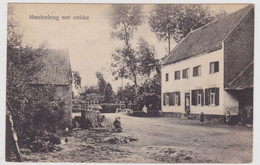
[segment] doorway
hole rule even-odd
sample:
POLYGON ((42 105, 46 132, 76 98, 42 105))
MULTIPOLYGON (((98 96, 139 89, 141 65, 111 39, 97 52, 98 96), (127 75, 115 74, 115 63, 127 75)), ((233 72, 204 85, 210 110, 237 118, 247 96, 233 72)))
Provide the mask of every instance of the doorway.
POLYGON ((185 93, 185 110, 187 118, 189 115, 190 117, 190 93, 185 93))

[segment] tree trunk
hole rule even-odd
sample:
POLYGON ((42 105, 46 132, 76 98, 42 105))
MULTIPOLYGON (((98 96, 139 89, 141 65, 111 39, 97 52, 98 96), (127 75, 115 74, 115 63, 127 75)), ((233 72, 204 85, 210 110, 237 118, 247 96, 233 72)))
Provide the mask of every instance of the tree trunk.
POLYGON ((122 78, 122 91, 121 95, 122 99, 120 100, 124 100, 124 93, 123 95, 124 91, 124 87, 123 80, 123 76, 122 78))
POLYGON ((136 76, 134 76, 134 80, 135 88, 135 94, 134 103, 138 102, 137 101, 137 81, 136 76))
POLYGON ((168 34, 168 45, 169 51, 168 49, 170 55, 171 49, 170 43, 171 45, 170 40, 170 35, 169 26, 167 30, 168 34))

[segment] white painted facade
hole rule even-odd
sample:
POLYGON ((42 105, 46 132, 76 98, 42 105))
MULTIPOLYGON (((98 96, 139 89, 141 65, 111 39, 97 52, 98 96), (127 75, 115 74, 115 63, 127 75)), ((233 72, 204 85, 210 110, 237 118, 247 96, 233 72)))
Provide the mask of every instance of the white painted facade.
MULTIPOLYGON (((185 93, 190 93, 190 114, 200 114, 202 111, 204 114, 221 115, 225 115, 226 110, 233 109, 232 114, 238 114, 238 108, 233 108, 238 106, 238 100, 234 97, 224 90, 224 56, 223 45, 221 49, 211 52, 212 53, 201 54, 170 64, 163 66, 161 70, 162 75, 161 79, 162 83, 161 93, 162 99, 162 112, 170 112, 185 113, 185 93), (192 90, 203 89, 205 95, 205 88, 219 88, 219 105, 192 105, 192 90), (180 92, 180 105, 176 105, 172 106, 163 104, 163 94, 171 92, 180 92), (210 63, 219 61, 219 71, 210 75, 210 63), (200 65, 201 67, 201 75, 197 77, 193 77, 193 68, 200 65), (182 70, 187 69, 185 68, 189 68, 188 79, 182 79, 182 70), (180 79, 176 80, 174 78, 174 74, 176 70, 181 72, 180 79), (166 75, 168 72, 168 81, 166 81, 166 75)), ((204 103, 205 101, 205 96, 204 97, 204 103)))

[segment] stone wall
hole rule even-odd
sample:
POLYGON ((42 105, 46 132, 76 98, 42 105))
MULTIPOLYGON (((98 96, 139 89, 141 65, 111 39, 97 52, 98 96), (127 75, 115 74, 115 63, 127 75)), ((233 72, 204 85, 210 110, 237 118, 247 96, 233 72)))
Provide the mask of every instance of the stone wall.
POLYGON ((63 112, 63 119, 60 123, 66 127, 71 127, 72 123, 72 92, 71 85, 61 85, 59 86, 55 86, 55 99, 56 99, 64 103, 61 108, 62 108, 63 112))

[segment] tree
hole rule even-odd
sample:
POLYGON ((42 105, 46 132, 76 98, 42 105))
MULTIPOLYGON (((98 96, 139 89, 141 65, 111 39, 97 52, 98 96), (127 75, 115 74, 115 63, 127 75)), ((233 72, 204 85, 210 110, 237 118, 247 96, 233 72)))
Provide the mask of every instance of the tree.
POLYGON ((106 86, 105 90, 105 94, 104 98, 105 102, 110 102, 114 100, 114 92, 110 83, 107 83, 106 86))
POLYGON ((43 57, 48 50, 42 45, 38 48, 34 48, 27 46, 23 44, 23 40, 22 33, 19 32, 19 24, 15 20, 13 15, 15 10, 12 5, 8 5, 8 17, 7 50, 7 66, 6 97, 10 104, 12 108, 11 114, 13 118, 14 122, 14 127, 18 134, 20 142, 28 138, 29 137, 31 141, 41 130, 43 130, 54 132, 58 125, 58 123, 62 117, 62 110, 60 106, 62 106, 62 101, 56 100, 53 94, 54 87, 50 85, 45 85, 42 89, 36 88, 35 89, 30 85, 31 79, 35 79, 35 75, 44 65, 39 59, 43 57))
POLYGON ((138 56, 137 58, 137 53, 131 48, 126 48, 126 47, 120 50, 119 48, 115 53, 112 54, 113 60, 111 64, 112 74, 117 80, 120 76, 121 79, 126 78, 133 81, 135 86, 135 94, 137 94, 138 80, 139 68, 140 64, 138 56))
POLYGON ((100 72, 96 72, 96 76, 98 80, 98 82, 97 87, 99 91, 97 92, 102 96, 102 100, 100 101, 105 102, 109 102, 113 101, 114 95, 114 94, 111 84, 106 82, 106 80, 104 78, 102 73, 100 72))
POLYGON ((80 72, 74 71, 72 71, 72 73, 74 84, 76 89, 80 89, 81 87, 81 81, 82 79, 79 73, 80 72))
POLYGON ((135 93, 137 96, 137 86, 138 64, 138 60, 136 56, 136 53, 133 48, 131 48, 130 40, 133 38, 134 34, 135 30, 136 31, 138 26, 142 24, 143 15, 141 6, 139 5, 128 4, 126 5, 120 5, 116 4, 118 5, 112 5, 112 8, 110 16, 110 23, 114 30, 112 33, 112 36, 124 42, 124 47, 120 49, 117 49, 115 53, 112 54, 113 61, 111 65, 112 70, 112 74, 117 78, 127 78, 133 81, 135 85, 135 93))
POLYGON ((132 102, 134 101, 135 93, 135 86, 133 85, 129 85, 131 84, 127 83, 124 89, 121 87, 119 87, 117 91, 116 96, 118 100, 124 100, 126 97, 128 101, 132 101, 132 102), (122 93, 124 93, 124 98, 122 98, 122 93))
POLYGON ((139 101, 138 106, 139 104, 138 108, 140 111, 145 104, 148 108, 148 110, 153 109, 153 110, 157 110, 160 109, 161 105, 161 77, 159 74, 155 74, 152 78, 146 80, 139 89, 138 93, 139 101))
POLYGON ((26 114, 25 105, 29 98, 27 90, 27 86, 30 81, 30 78, 38 71, 44 66, 36 60, 45 52, 42 48, 34 49, 28 46, 24 47, 22 44, 22 33, 19 33, 19 24, 15 21, 13 16, 14 12, 14 9, 12 5, 8 5, 8 24, 7 31, 8 29, 7 38, 7 82, 6 96, 11 105, 15 110, 13 113, 14 121, 15 126, 18 131, 18 137, 22 134, 20 130, 21 127, 26 114))
POLYGON ((155 58, 155 50, 154 46, 150 45, 149 44, 145 39, 141 38, 140 37, 138 44, 138 51, 140 63, 140 74, 144 76, 148 76, 149 77, 152 71, 153 73, 154 69, 157 73, 158 74, 160 75, 160 62, 159 60, 155 58))
POLYGON ((171 50, 170 46, 171 44, 171 39, 173 36, 177 27, 177 22, 176 17, 180 11, 180 5, 175 5, 163 4, 159 4, 161 5, 156 5, 151 12, 149 18, 149 25, 151 26, 152 30, 156 35, 156 37, 160 40, 168 40, 168 44, 169 54, 171 50))
POLYGON ((84 93, 83 91, 80 95, 81 98, 79 99, 88 100, 99 100, 103 101, 104 99, 104 97, 100 94, 99 89, 97 85, 92 85, 94 86, 85 86, 83 87, 84 91, 84 93))
POLYGON ((209 10, 209 7, 200 5, 177 5, 161 4, 155 6, 152 10, 149 17, 149 23, 153 32, 154 32, 159 40, 168 40, 168 50, 170 54, 171 48, 171 39, 178 43, 191 31, 196 29, 226 14, 223 10, 219 13, 215 13, 209 10))
POLYGON ((100 72, 96 72, 96 76, 98 80, 98 85, 99 93, 103 96, 105 96, 105 91, 107 83, 104 78, 102 73, 100 72))
POLYGON ((142 11, 142 7, 140 5, 128 4, 115 4, 117 5, 112 5, 110 16, 110 23, 112 27, 115 30, 112 32, 112 36, 115 37, 120 40, 124 41, 124 43, 126 46, 126 47, 130 46, 130 41, 133 37, 134 36, 134 32, 136 31, 138 26, 142 24, 143 15, 142 11))

